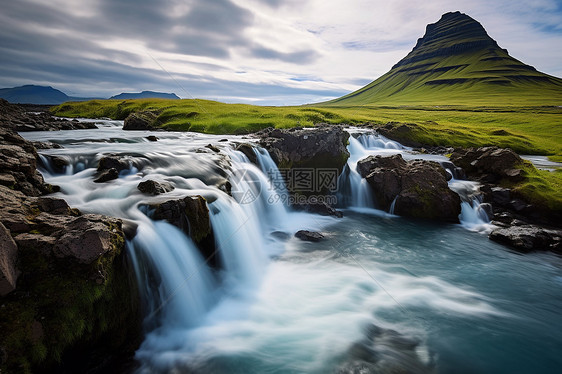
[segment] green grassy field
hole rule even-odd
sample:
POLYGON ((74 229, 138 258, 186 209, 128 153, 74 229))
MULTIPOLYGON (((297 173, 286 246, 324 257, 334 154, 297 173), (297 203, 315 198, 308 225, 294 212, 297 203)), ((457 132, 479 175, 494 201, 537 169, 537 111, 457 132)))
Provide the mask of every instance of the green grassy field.
POLYGON ((265 107, 240 104, 228 104, 203 100, 168 100, 144 99, 140 100, 98 100, 83 102, 66 103, 53 108, 53 113, 60 116, 123 119, 132 112, 146 110, 158 113, 157 126, 170 130, 193 131, 217 134, 242 134, 270 127, 285 128, 299 126, 312 126, 317 123, 346 124, 370 123, 381 124, 392 122, 415 123, 411 138, 427 145, 464 146, 476 146, 497 145, 503 147, 510 147, 520 154, 534 154, 547 155, 554 160, 562 160, 562 107, 480 107, 452 106, 340 106, 318 107, 307 106, 289 107, 265 107))

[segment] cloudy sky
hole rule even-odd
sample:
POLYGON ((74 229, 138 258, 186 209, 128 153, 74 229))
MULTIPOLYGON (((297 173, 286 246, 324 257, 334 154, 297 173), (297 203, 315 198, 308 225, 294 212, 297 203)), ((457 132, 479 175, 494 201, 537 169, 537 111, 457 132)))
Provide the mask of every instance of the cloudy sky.
POLYGON ((0 87, 11 87, 26 84, 50 85, 72 96, 107 97, 118 93, 151 90, 174 92, 184 98, 196 97, 222 101, 275 105, 303 104, 337 97, 363 86, 386 72, 412 49, 417 39, 423 35, 427 24, 436 22, 444 12, 459 10, 481 22, 491 36, 513 56, 548 74, 562 77, 562 0, 425 0, 73 0, 1 0, 0 27, 0 87))

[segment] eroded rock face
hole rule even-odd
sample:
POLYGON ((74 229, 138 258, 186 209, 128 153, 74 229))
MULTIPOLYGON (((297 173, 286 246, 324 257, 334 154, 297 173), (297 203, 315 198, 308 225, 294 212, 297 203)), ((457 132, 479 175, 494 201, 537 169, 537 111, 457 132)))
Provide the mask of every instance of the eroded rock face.
POLYGON ((16 288, 16 283, 18 275, 18 271, 16 267, 17 259, 17 247, 6 227, 0 222, 0 296, 5 296, 16 288))
POLYGON ((131 113, 124 121, 123 130, 154 130, 157 117, 155 113, 148 111, 139 112, 131 113))
POLYGON ((496 229, 490 233, 489 238, 494 241, 507 245, 515 249, 523 252, 540 251, 550 250, 555 252, 562 253, 562 230, 551 230, 532 225, 522 225, 496 229))
POLYGON ((523 164, 523 160, 511 149, 494 147, 481 147, 479 148, 471 148, 455 149, 450 158, 451 162, 465 170, 468 175, 477 176, 481 179, 491 183, 496 182, 504 178, 514 181, 519 181, 522 177, 522 171, 519 167, 523 164))
POLYGON ((416 218, 425 218, 455 223, 459 223, 460 205, 460 197, 448 188, 445 170, 436 162, 418 160, 407 162, 399 154, 387 157, 377 156, 370 156, 358 162, 357 169, 362 177, 366 178, 374 193, 380 209, 388 211, 391 205, 395 200, 394 213, 398 215, 416 218))
POLYGON ((42 176, 37 170, 37 152, 31 143, 23 138, 12 130, 7 128, 0 127, 0 184, 21 191, 30 196, 38 196, 45 193, 53 192, 53 186, 45 183, 42 176))

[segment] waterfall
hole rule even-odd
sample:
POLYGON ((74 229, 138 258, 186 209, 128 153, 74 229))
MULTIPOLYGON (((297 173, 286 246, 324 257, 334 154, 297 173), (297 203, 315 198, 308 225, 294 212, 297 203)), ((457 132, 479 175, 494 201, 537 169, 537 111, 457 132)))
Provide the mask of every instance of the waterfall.
POLYGON ((372 192, 366 180, 360 176, 356 169, 358 161, 370 155, 385 154, 393 154, 408 149, 399 143, 375 134, 362 134, 356 137, 351 134, 347 148, 350 153, 350 156, 344 169, 338 180, 339 189, 338 194, 339 205, 343 207, 368 208, 375 208, 376 206, 372 192))
POLYGON ((461 211, 459 218, 461 225, 470 230, 488 232, 494 227, 490 224, 490 218, 486 210, 490 208, 490 205, 482 202, 482 197, 479 188, 479 183, 465 180, 459 180, 452 178, 448 183, 450 189, 457 193, 461 199, 461 211))
POLYGON ((154 327, 158 325, 192 327, 201 323, 209 309, 216 301, 212 292, 216 286, 211 271, 205 262, 194 243, 179 229, 163 221, 153 222, 149 218, 140 223, 135 238, 128 244, 141 295, 146 307, 147 316, 145 320, 145 325, 154 327))

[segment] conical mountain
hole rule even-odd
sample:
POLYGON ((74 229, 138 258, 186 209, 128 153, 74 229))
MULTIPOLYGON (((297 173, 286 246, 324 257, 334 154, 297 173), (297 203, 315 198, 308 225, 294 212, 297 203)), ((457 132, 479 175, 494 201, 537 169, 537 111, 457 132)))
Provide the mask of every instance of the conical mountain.
POLYGON ((480 23, 467 15, 459 12, 445 13, 438 22, 427 26, 425 34, 407 56, 394 65, 390 71, 368 85, 343 97, 323 104, 332 105, 415 105, 562 105, 562 79, 539 72, 533 67, 525 64, 509 55, 507 50, 500 48, 497 42, 490 37, 480 23))

